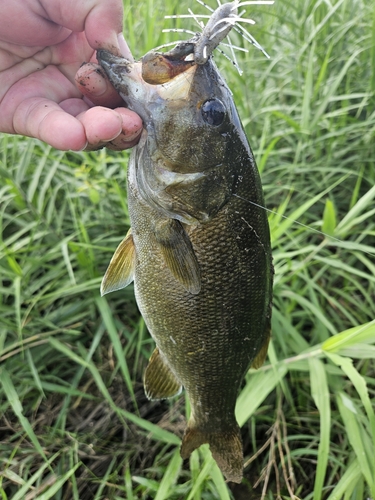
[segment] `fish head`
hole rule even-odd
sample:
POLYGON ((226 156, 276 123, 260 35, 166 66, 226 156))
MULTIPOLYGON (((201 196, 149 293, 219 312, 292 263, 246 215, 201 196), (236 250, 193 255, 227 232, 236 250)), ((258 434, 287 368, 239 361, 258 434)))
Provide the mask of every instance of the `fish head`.
POLYGON ((143 120, 146 131, 136 154, 135 176, 141 196, 169 216, 189 223, 209 221, 231 196, 237 179, 236 167, 239 157, 247 143, 230 91, 210 57, 205 64, 195 64, 192 52, 195 44, 184 43, 167 53, 150 52, 138 62, 133 63, 104 51, 98 51, 98 60, 129 108, 138 113, 143 120))
MULTIPOLYGON (((211 58, 205 65, 194 64, 164 83, 157 85, 158 98, 152 103, 147 104, 153 112, 155 138, 160 152, 166 160, 172 164, 174 169, 181 173, 204 172, 222 164, 229 152, 228 135, 233 128, 232 119, 232 100, 230 91, 225 84, 211 58)), ((143 66, 143 78, 146 70, 143 66)))

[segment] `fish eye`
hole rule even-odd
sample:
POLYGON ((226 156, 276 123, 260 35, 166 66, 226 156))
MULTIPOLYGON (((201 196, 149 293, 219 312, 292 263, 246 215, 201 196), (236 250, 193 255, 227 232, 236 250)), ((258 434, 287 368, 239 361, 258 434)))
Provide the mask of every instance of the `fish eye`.
POLYGON ((224 121, 225 113, 225 108, 223 104, 220 100, 216 99, 210 99, 205 101, 201 108, 202 118, 203 116, 204 121, 210 125, 219 126, 224 121))

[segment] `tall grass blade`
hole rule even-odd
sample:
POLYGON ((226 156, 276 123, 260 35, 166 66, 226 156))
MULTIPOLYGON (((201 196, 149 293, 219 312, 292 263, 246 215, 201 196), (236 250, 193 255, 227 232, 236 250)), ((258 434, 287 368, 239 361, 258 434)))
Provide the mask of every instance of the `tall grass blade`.
POLYGON ((365 210, 369 207, 373 208, 373 201, 375 197, 375 186, 373 186, 366 194, 361 197, 345 216, 339 223, 337 226, 337 234, 343 235, 351 229, 353 223, 358 216, 365 210))
POLYGON ((318 458, 314 488, 314 500, 321 500, 323 492, 323 487, 327 469, 328 459, 330 444, 331 412, 330 408, 329 391, 325 368, 322 362, 315 358, 309 358, 311 393, 315 403, 319 411, 320 419, 320 435, 318 451, 318 458))
POLYGON ((335 208, 333 202, 329 199, 327 199, 326 202, 324 210, 323 217, 322 232, 328 235, 329 236, 334 236, 337 223, 336 218, 336 213, 335 208))
POLYGON ((366 412, 369 423, 369 431, 371 438, 370 443, 370 453, 366 456, 368 456, 369 467, 371 472, 372 482, 369 486, 372 490, 372 494, 375 495, 375 416, 373 404, 371 402, 366 381, 355 368, 351 359, 345 358, 336 354, 330 353, 325 353, 338 367, 339 365, 352 383, 359 395, 366 412))
MULTIPOLYGON (((213 465, 210 472, 212 480, 216 488, 217 494, 219 499, 222 500, 231 500, 231 496, 228 490, 228 487, 222 473, 216 463, 217 462, 213 462, 213 465)), ((208 454, 208 449, 207 452, 208 454)))
POLYGON ((236 415, 237 420, 240 426, 244 425, 271 391, 273 391, 277 384, 281 381, 288 371, 286 365, 281 364, 273 370, 270 370, 265 373, 263 370, 249 374, 246 385, 240 394, 237 400, 236 415))
POLYGON ((176 435, 158 426, 149 421, 129 412, 117 408, 117 412, 123 416, 126 419, 134 423, 143 429, 150 433, 150 438, 160 442, 180 446, 181 442, 180 438, 176 435))
MULTIPOLYGON (((311 128, 315 128, 324 115, 330 101, 334 95, 342 81, 343 80, 352 64, 356 61, 360 53, 363 52, 364 48, 360 48, 353 53, 348 59, 342 69, 336 77, 333 83, 329 87, 327 92, 321 103, 317 109, 314 118, 312 119, 311 128)), ((335 5, 337 6, 340 3, 342 3, 342 1, 335 5)))
POLYGON ((357 416, 358 412, 351 399, 345 394, 342 392, 338 394, 336 399, 343 422, 347 431, 348 438, 352 446, 355 453, 362 472, 371 491, 373 489, 375 477, 367 454, 365 441, 367 441, 367 437, 357 416))
POLYGON ((366 324, 353 327, 329 338, 322 345, 322 349, 327 352, 337 352, 341 349, 349 348, 356 344, 363 343, 371 343, 375 342, 375 320, 374 320, 366 324))
POLYGON ((127 387, 137 408, 137 405, 134 393, 132 380, 129 371, 117 330, 114 323, 111 311, 105 298, 103 297, 96 297, 96 303, 99 309, 110 338, 119 364, 127 387))
POLYGON ((38 500, 48 500, 52 498, 56 498, 55 495, 61 490, 63 486, 66 482, 75 472, 81 465, 80 461, 72 468, 60 477, 60 479, 56 481, 56 483, 52 486, 45 492, 38 496, 38 500))
MULTIPOLYGON (((207 480, 214 464, 214 461, 210 453, 205 453, 204 449, 202 446, 199 451, 203 453, 204 459, 203 465, 199 474, 194 483, 186 500, 193 500, 195 495, 199 490, 203 482, 207 480)), ((206 449, 208 445, 204 445, 206 449)))
POLYGON ((55 339, 50 339, 51 344, 57 349, 72 359, 72 360, 86 368, 90 371, 96 383, 98 388, 112 409, 121 419, 126 426, 125 419, 128 419, 138 425, 142 428, 150 432, 154 439, 173 444, 180 444, 180 439, 173 434, 161 428, 150 422, 120 408, 116 406, 96 366, 91 362, 86 361, 74 353, 66 346, 57 340, 55 339))
POLYGON ((176 449, 164 473, 163 477, 156 495, 154 500, 168 500, 172 491, 174 485, 177 479, 182 463, 182 459, 180 455, 179 449, 176 449))
POLYGON ((329 187, 320 193, 308 200, 288 215, 288 218, 283 220, 280 224, 277 225, 277 228, 272 228, 272 236, 273 240, 277 241, 301 216, 307 212, 310 207, 311 207, 339 184, 341 184, 346 178, 347 180, 348 175, 345 175, 329 187))
POLYGON ((354 459, 351 463, 342 476, 327 499, 328 500, 342 500, 347 493, 351 494, 360 478, 362 477, 361 468, 357 459, 354 459))
POLYGON ((40 467, 29 479, 17 492, 12 498, 12 500, 24 500, 27 492, 29 491, 31 486, 42 477, 48 467, 52 467, 50 466, 61 453, 61 450, 50 457, 48 461, 42 464, 40 467))
POLYGON ((17 392, 14 385, 8 372, 5 368, 0 368, 0 385, 3 389, 6 396, 26 435, 27 435, 37 451, 44 461, 49 462, 42 447, 40 444, 38 439, 29 421, 23 414, 23 408, 17 392))

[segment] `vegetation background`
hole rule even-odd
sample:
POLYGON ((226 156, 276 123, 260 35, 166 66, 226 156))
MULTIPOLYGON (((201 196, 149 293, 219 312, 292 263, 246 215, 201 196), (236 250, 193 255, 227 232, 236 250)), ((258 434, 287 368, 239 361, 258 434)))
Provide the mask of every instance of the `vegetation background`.
MULTIPOLYGON (((273 6, 247 6, 248 15, 258 21, 250 30, 271 56, 270 61, 234 33, 233 42, 250 50, 238 56, 242 77, 219 52, 215 57, 230 86, 261 171, 272 234, 275 275, 272 343, 265 366, 248 374, 238 399, 237 415, 243 431, 246 460, 245 475, 242 485, 226 485, 206 446, 193 453, 189 463, 182 463, 178 453, 188 407, 183 396, 170 402, 148 402, 143 395, 142 373, 154 347, 135 305, 132 287, 100 299, 99 283, 114 250, 129 228, 125 183, 128 154, 101 151, 92 153, 62 153, 30 138, 0 136, 0 497, 4 500, 88 499, 302 499, 352 500, 375 499, 375 256, 375 3, 371 0, 277 0, 273 6)), ((171 26, 195 29, 189 20, 164 20, 164 14, 185 14, 190 6, 197 13, 207 13, 199 4, 177 0, 149 0, 126 3, 124 33, 137 58, 158 45, 185 35, 161 32, 171 26)))

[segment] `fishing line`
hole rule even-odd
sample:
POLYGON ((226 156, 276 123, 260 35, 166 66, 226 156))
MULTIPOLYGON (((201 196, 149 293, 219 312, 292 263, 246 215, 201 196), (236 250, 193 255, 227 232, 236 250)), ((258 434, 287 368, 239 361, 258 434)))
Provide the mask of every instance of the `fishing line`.
MULTIPOLYGON (((298 221, 287 216, 283 215, 264 206, 258 204, 240 196, 234 193, 233 196, 238 198, 253 205, 266 211, 273 214, 290 221, 307 229, 328 238, 340 243, 345 243, 345 241, 335 237, 327 234, 308 225, 302 223, 298 221)), ((364 253, 373 257, 375 254, 365 250, 360 250, 364 253)))

